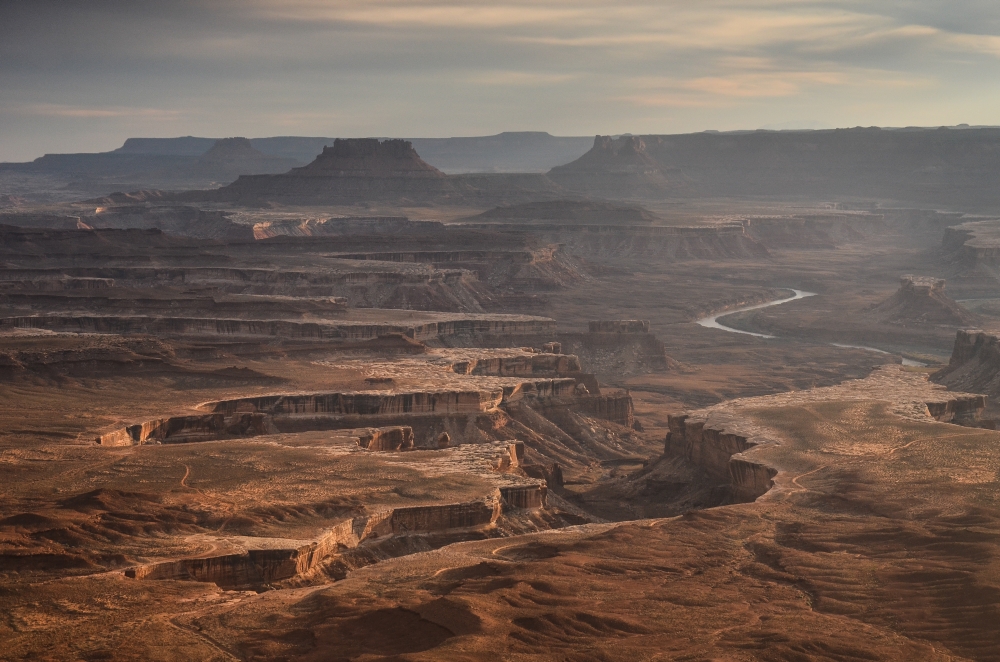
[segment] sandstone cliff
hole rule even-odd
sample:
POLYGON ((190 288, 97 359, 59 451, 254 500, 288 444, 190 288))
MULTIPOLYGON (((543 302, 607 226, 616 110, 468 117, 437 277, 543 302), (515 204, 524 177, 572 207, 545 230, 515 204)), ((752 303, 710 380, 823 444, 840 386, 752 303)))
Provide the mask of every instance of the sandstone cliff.
POLYGON ((582 193, 618 197, 640 196, 645 197, 661 197, 677 187, 665 176, 663 167, 647 152, 646 143, 642 138, 634 136, 623 136, 615 140, 609 136, 597 136, 591 150, 573 162, 551 169, 548 174, 549 178, 569 190, 582 193))
POLYGON ((981 418, 986 405, 986 397, 973 393, 949 392, 938 386, 928 384, 927 376, 904 372, 897 366, 884 366, 865 379, 847 381, 835 386, 768 396, 735 400, 686 414, 669 416, 669 431, 665 440, 665 457, 679 456, 706 472, 707 476, 728 491, 728 500, 732 502, 749 502, 761 497, 773 487, 780 468, 771 465, 753 449, 780 446, 780 442, 765 435, 751 422, 754 409, 828 401, 858 401, 871 398, 891 400, 894 414, 906 418, 935 421, 972 427, 985 425, 981 418))
POLYGON ((993 333, 976 330, 958 330, 953 351, 948 365, 935 373, 931 378, 936 382, 954 390, 965 390, 983 393, 989 396, 988 415, 992 418, 1000 418, 1000 408, 997 404, 1000 399, 1000 337, 993 333))
POLYGON ((186 199, 215 200, 239 203, 258 203, 262 201, 327 202, 351 203, 363 200, 411 199, 418 200, 439 199, 458 194, 463 187, 420 158, 409 142, 400 140, 354 139, 337 139, 332 146, 326 147, 312 163, 281 175, 266 175, 242 176, 231 184, 215 191, 194 191, 181 197, 186 199))
POLYGON ((889 298, 875 306, 869 314, 872 318, 885 323, 901 325, 939 325, 955 327, 978 325, 981 321, 978 316, 966 310, 948 296, 945 291, 946 280, 907 275, 901 277, 899 290, 889 298))

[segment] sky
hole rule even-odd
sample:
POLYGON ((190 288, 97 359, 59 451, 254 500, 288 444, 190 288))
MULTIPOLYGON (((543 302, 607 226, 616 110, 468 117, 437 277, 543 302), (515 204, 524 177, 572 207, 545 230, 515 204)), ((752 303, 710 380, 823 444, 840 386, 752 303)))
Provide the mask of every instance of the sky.
POLYGON ((431 137, 490 135, 504 131, 537 130, 559 135, 680 133, 706 130, 979 124, 1000 125, 1000 4, 995 0, 503 0, 492 2, 425 0, 0 0, 0 161, 24 161, 51 152, 109 151, 129 137, 302 135, 336 137, 382 136, 431 137))

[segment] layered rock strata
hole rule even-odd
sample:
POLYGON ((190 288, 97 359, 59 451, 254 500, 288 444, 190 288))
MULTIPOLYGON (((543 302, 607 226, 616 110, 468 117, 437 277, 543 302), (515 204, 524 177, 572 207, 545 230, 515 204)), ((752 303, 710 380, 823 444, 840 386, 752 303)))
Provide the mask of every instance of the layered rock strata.
POLYGON ((503 234, 533 234, 546 243, 559 245, 569 254, 593 260, 631 258, 712 259, 759 257, 769 256, 767 247, 748 233, 742 222, 728 222, 710 226, 687 227, 646 225, 590 225, 545 223, 523 224, 514 223, 496 224, 468 224, 463 227, 487 230, 503 234))
POLYGON ((423 341, 452 336, 472 336, 488 334, 498 336, 520 336, 550 333, 555 330, 555 322, 549 319, 518 316, 486 316, 478 318, 446 319, 410 325, 355 322, 305 322, 285 320, 221 319, 194 317, 160 317, 109 315, 39 315, 1 318, 0 329, 41 329, 78 332, 130 334, 180 335, 264 336, 332 340, 371 340, 385 335, 400 334, 406 337, 423 341))
MULTIPOLYGON (((556 378, 516 382, 485 390, 390 392, 383 391, 274 395, 206 403, 202 407, 211 413, 154 419, 108 432, 97 437, 97 443, 104 446, 122 446, 152 443, 185 443, 249 437, 276 433, 358 428, 368 421, 408 420, 413 417, 468 418, 496 411, 500 407, 526 402, 539 407, 574 406, 591 415, 628 426, 634 423, 631 398, 627 395, 581 395, 574 378, 556 378)), ((400 429, 397 447, 413 445, 413 426, 407 426, 408 434, 400 429)))
MULTIPOLYGON (((455 540, 486 536, 501 516, 519 511, 545 509, 547 489, 545 484, 509 473, 518 467, 524 455, 524 445, 519 442, 497 442, 483 447, 439 452, 457 456, 457 460, 472 469, 483 462, 496 477, 494 489, 480 498, 466 501, 379 508, 373 512, 346 519, 309 540, 245 536, 218 537, 214 544, 232 550, 224 554, 143 564, 127 569, 124 574, 127 578, 147 580, 181 580, 211 582, 225 588, 254 588, 308 575, 337 557, 366 544, 385 544, 387 540, 398 539, 400 549, 407 546, 401 541, 414 536, 446 535, 455 540)), ((412 432, 407 428, 363 431, 358 443, 368 439, 367 450, 373 451, 371 444, 390 439, 412 440, 412 432)))
POLYGON ((870 314, 879 320, 887 323, 903 325, 926 324, 949 326, 974 326, 980 321, 977 315, 969 312, 948 296, 945 290, 946 283, 945 279, 903 275, 900 280, 900 288, 893 296, 874 307, 870 314))
POLYGON ((930 384, 926 375, 906 372, 895 366, 883 366, 866 379, 848 381, 836 386, 762 397, 741 399, 685 414, 669 416, 664 451, 666 456, 681 456, 705 472, 714 480, 728 487, 731 502, 747 502, 755 500, 768 492, 779 470, 756 458, 755 447, 777 444, 746 423, 744 413, 765 408, 824 401, 855 401, 889 399, 893 406, 893 412, 906 418, 929 420, 977 427, 987 399, 982 395, 949 392, 942 387, 930 384))
POLYGON ((951 389, 973 390, 987 394, 990 399, 990 416, 995 419, 1000 414, 995 403, 1000 397, 1000 337, 994 333, 977 330, 959 330, 956 335, 953 351, 947 366, 933 374, 932 380, 951 389))

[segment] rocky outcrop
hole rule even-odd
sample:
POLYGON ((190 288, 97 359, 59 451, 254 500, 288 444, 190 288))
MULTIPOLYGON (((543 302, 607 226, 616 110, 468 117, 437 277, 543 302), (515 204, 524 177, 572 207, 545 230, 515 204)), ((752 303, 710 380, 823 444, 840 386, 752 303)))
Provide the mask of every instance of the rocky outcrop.
POLYGON ((727 423, 719 421, 708 422, 703 416, 669 415, 668 420, 669 431, 666 435, 664 457, 680 456, 706 473, 710 480, 725 488, 727 494, 726 501, 736 503, 752 502, 769 491, 773 486, 778 470, 743 454, 759 444, 749 440, 747 435, 732 431, 727 423))
POLYGON ((576 379, 571 378, 553 378, 519 382, 495 388, 478 390, 433 390, 406 392, 388 392, 384 391, 275 395, 205 403, 202 407, 216 413, 228 415, 246 411, 266 413, 275 417, 319 414, 368 416, 425 413, 473 413, 490 411, 504 404, 527 398, 554 400, 575 398, 576 379))
POLYGON ((546 507, 546 501, 547 489, 546 485, 531 485, 525 486, 500 487, 500 492, 505 507, 514 510, 528 510, 541 509, 546 507))
POLYGON ((414 447, 414 436, 412 427, 406 426, 392 426, 390 427, 372 428, 359 435, 358 446, 370 451, 400 451, 409 450, 414 447))
POLYGON ((229 543, 239 545, 243 550, 212 557, 184 559, 142 565, 127 569, 124 573, 126 577, 139 580, 178 580, 212 582, 224 588, 257 588, 310 573, 333 557, 371 542, 444 533, 461 540, 462 532, 472 532, 493 526, 501 515, 520 510, 538 510, 546 507, 547 486, 539 483, 522 483, 502 486, 482 498, 465 502, 395 507, 348 519, 330 529, 314 540, 293 540, 258 538, 230 538, 229 543))
POLYGON ((254 412, 235 412, 228 415, 221 413, 172 417, 156 419, 133 425, 101 435, 97 439, 97 443, 103 446, 115 446, 138 445, 149 443, 187 443, 246 437, 279 432, 266 414, 254 412))
POLYGON ((11 226, 21 228, 46 228, 66 230, 86 230, 92 227, 86 223, 81 216, 74 216, 23 211, 25 212, 12 212, 0 213, 0 225, 11 226))
POLYGON ((478 279, 491 287, 526 291, 549 290, 565 287, 590 277, 558 244, 529 250, 453 250, 340 253, 336 257, 348 260, 365 260, 411 264, 428 264, 438 269, 463 269, 476 274, 478 279))
POLYGON ((639 196, 646 197, 659 197, 678 188, 664 175, 664 168, 649 155, 644 139, 636 136, 625 136, 615 139, 609 136, 596 136, 592 149, 575 161, 552 169, 547 173, 550 179, 569 190, 586 194, 619 197, 639 196))
POLYGON ((580 362, 577 356, 552 353, 533 353, 507 356, 480 357, 457 361, 450 366, 454 372, 461 375, 518 377, 536 375, 573 376, 581 372, 580 362))
POLYGON ((901 277, 899 290, 891 297, 875 306, 869 314, 880 322, 901 325, 922 325, 927 324, 957 327, 962 326, 976 326, 980 321, 978 316, 966 310, 945 293, 945 279, 906 275, 901 277))
POLYGON ((990 398, 990 415, 996 419, 998 412, 995 403, 1000 397, 1000 338, 997 334, 976 330, 959 330, 956 335, 953 351, 948 365, 934 374, 932 380, 951 389, 984 393, 990 398))
POLYGON ((376 217, 359 216, 355 217, 337 217, 316 219, 265 221, 253 224, 254 239, 262 240, 280 237, 312 237, 325 236, 416 234, 439 232, 445 227, 440 223, 433 221, 412 221, 404 217, 376 217))
POLYGON ((347 520, 313 541, 246 539, 246 551, 205 558, 186 559, 138 566, 125 571, 125 577, 149 580, 183 580, 211 582, 225 588, 249 588, 292 578, 308 572, 333 555, 345 549, 352 549, 371 539, 467 529, 492 525, 502 513, 504 503, 499 489, 476 501, 456 503, 393 508, 347 520))
POLYGON ((499 407, 528 403, 542 407, 581 405, 597 417, 626 423, 631 414, 631 400, 623 401, 620 397, 580 396, 575 378, 553 378, 518 382, 491 389, 473 390, 393 392, 382 391, 273 395, 205 403, 201 407, 211 413, 153 419, 107 432, 97 437, 97 443, 106 446, 136 445, 150 443, 187 443, 249 437, 268 434, 358 428, 376 422, 381 431, 364 433, 358 443, 361 447, 373 450, 403 450, 414 446, 414 425, 392 427, 391 419, 409 421, 415 418, 452 419, 473 417, 497 411, 499 407))
POLYGON ((419 157, 409 142, 401 140, 355 139, 337 139, 309 164, 281 175, 244 175, 231 184, 215 191, 190 192, 184 196, 193 199, 226 201, 239 203, 260 201, 331 202, 353 203, 362 200, 378 200, 408 198, 428 200, 457 194, 464 188, 419 157))
POLYGON ((443 173, 421 159, 410 142, 398 139, 381 140, 375 139, 336 139, 332 146, 325 147, 312 163, 296 169, 289 175, 297 177, 323 177, 396 178, 400 177, 430 179, 440 179, 446 177, 443 173))
POLYGON ((628 392, 617 392, 598 395, 581 395, 578 400, 577 409, 587 415, 613 422, 626 427, 631 428, 635 426, 634 407, 633 400, 628 392))

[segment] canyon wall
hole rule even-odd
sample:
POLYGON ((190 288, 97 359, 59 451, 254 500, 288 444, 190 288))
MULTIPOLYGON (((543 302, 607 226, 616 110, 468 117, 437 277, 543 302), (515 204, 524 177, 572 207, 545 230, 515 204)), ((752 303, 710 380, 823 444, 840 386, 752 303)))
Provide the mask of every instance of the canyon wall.
POLYGON ((195 317, 163 317, 108 315, 46 315, 0 318, 0 328, 48 329, 76 332, 129 334, 144 333, 163 335, 201 335, 264 336, 334 340, 372 340, 384 335, 399 334, 420 341, 439 339, 443 337, 484 335, 515 336, 535 335, 554 332, 556 325, 554 321, 540 318, 512 319, 457 319, 415 324, 346 322, 303 322, 283 320, 221 319, 195 317))
POLYGON ((896 367, 887 366, 876 371, 868 379, 847 381, 835 386, 733 401, 687 414, 668 416, 668 432, 665 439, 664 456, 682 457, 706 473, 709 478, 728 490, 730 502, 750 502, 767 493, 773 486, 778 470, 751 453, 755 447, 776 443, 747 422, 748 413, 742 408, 751 404, 759 407, 798 405, 809 402, 875 400, 891 398, 898 399, 892 413, 902 417, 975 427, 992 427, 992 422, 979 420, 986 405, 985 396, 971 393, 951 392, 928 384, 925 376, 905 372, 896 367), (756 438, 751 440, 751 434, 741 430, 752 430, 756 438))
MULTIPOLYGON (((996 404, 1000 396, 1000 338, 997 334, 978 330, 959 330, 956 335, 953 351, 948 365, 935 373, 931 378, 935 382, 946 386, 950 389, 984 393, 989 397, 989 413, 992 418, 997 418, 1000 413, 996 404)), ((985 408, 987 403, 982 403, 985 408)))
POLYGON ((544 484, 526 484, 500 487, 481 499, 466 502, 397 507, 346 520, 312 541, 245 539, 246 550, 211 557, 184 559, 137 566, 124 571, 126 577, 139 580, 174 580, 212 582, 225 589, 244 589, 264 586, 306 574, 318 568, 321 564, 346 550, 354 549, 370 541, 438 533, 460 533, 492 526, 502 514, 519 510, 534 510, 545 508, 546 488, 544 484))

